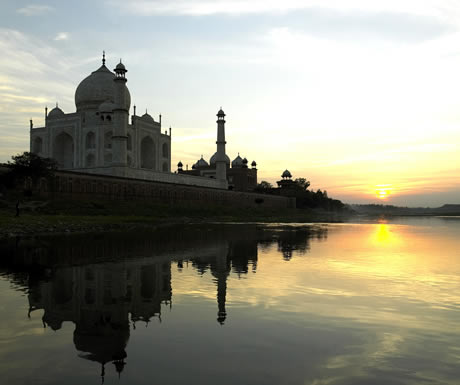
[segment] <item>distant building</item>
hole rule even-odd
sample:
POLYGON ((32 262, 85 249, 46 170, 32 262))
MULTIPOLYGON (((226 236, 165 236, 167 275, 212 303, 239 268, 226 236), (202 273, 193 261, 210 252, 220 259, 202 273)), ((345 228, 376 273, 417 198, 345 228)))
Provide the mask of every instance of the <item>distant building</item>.
MULTIPOLYGON (((257 185, 257 165, 255 161, 253 161, 249 169, 246 158, 242 159, 239 154, 230 164, 230 161, 226 162, 226 173, 229 190, 230 189, 237 191, 253 191, 257 185)), ((209 163, 201 157, 193 166, 191 170, 184 170, 182 162, 178 162, 178 173, 190 175, 204 176, 210 178, 215 178, 216 171, 215 167, 214 156, 211 158, 209 163)))
POLYGON ((225 168, 226 177, 228 184, 228 188, 237 191, 251 191, 255 189, 257 185, 257 165, 255 161, 252 161, 250 169, 248 166, 248 160, 241 158, 239 154, 232 162, 225 152, 225 132, 224 128, 225 120, 225 114, 221 108, 217 115, 218 132, 217 151, 210 159, 209 164, 202 156, 192 166, 191 170, 183 170, 183 163, 179 161, 177 171, 179 174, 200 176, 214 179, 218 177, 218 163, 220 162, 225 168), (219 138, 219 131, 221 133, 219 138))
POLYGON ((277 181, 277 184, 280 189, 285 190, 294 189, 298 188, 298 184, 294 181, 292 179, 292 175, 289 170, 286 169, 282 174, 281 177, 282 179, 279 181, 277 181))

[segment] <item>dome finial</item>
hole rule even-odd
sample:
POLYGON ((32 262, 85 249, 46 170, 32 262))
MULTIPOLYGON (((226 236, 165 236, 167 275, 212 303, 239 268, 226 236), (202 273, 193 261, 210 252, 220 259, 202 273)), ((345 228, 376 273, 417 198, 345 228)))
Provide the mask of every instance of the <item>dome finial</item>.
POLYGON ((58 108, 58 102, 56 102, 56 108, 58 108))
POLYGON ((102 64, 105 65, 105 60, 106 62, 105 55, 105 49, 103 52, 102 64))

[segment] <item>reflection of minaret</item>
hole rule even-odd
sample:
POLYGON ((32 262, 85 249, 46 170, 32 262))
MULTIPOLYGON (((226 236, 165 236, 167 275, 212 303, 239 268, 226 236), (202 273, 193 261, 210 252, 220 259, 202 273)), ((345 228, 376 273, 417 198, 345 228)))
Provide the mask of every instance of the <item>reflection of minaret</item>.
POLYGON ((225 323, 226 318, 226 314, 225 303, 226 303, 227 275, 219 274, 218 276, 217 289, 218 311, 218 316, 217 320, 221 325, 225 323))
POLYGON ((217 291, 218 313, 217 321, 222 325, 224 324, 227 315, 226 310, 226 301, 227 279, 229 275, 230 271, 230 262, 227 257, 227 250, 225 247, 221 252, 216 258, 215 266, 212 266, 212 275, 216 278, 217 282, 217 291))

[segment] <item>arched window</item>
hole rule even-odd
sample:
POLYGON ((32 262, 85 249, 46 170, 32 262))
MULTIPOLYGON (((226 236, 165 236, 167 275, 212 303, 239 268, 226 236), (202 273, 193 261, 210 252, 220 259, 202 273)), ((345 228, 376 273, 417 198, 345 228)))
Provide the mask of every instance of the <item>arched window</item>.
POLYGON ((74 157, 74 144, 73 139, 68 133, 63 132, 55 137, 54 152, 53 156, 57 161, 59 167, 64 168, 73 168, 74 162, 73 163, 74 157))
POLYGON ((112 147, 112 131, 109 131, 105 134, 104 139, 104 147, 107 149, 111 149, 112 147))
POLYGON ((163 143, 162 148, 162 155, 164 158, 168 158, 169 154, 168 147, 167 143, 163 143))
POLYGON ((111 121, 111 116, 109 115, 107 115, 106 118, 107 121, 111 121))
POLYGON ((162 167, 162 171, 164 172, 168 172, 168 164, 165 162, 164 162, 162 167))
POLYGON ((131 156, 128 155, 127 158, 127 166, 132 166, 132 160, 131 156))
POLYGON ((141 168, 154 169, 155 167, 155 151, 153 139, 151 137, 147 136, 142 140, 141 145, 141 168))
POLYGON ((96 147, 95 140, 95 136, 94 132, 88 132, 86 136, 86 149, 93 149, 96 147))
POLYGON ((42 152, 43 146, 43 142, 41 138, 40 137, 36 137, 34 140, 33 147, 33 151, 35 154, 39 154, 42 152))

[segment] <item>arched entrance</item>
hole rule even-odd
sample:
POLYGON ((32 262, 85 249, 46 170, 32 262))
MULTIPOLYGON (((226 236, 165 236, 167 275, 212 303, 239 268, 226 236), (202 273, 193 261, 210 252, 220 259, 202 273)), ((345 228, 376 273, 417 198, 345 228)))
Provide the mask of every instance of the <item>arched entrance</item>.
POLYGON ((41 138, 40 137, 36 137, 33 143, 33 152, 38 155, 42 152, 43 144, 43 142, 41 138))
POLYGON ((94 154, 88 154, 86 157, 86 167, 94 167, 95 165, 95 158, 94 154))
POLYGON ((56 136, 54 146, 54 156, 53 156, 58 163, 59 168, 74 168, 74 143, 73 139, 68 133, 63 132, 56 136))
POLYGON ((151 137, 147 136, 142 140, 141 145, 141 168, 152 169, 156 168, 155 167, 155 151, 153 139, 151 137))

